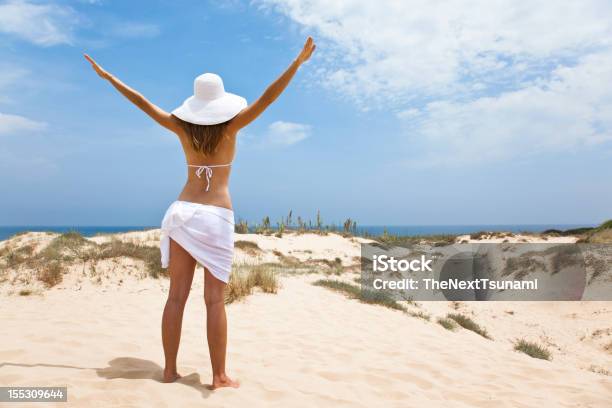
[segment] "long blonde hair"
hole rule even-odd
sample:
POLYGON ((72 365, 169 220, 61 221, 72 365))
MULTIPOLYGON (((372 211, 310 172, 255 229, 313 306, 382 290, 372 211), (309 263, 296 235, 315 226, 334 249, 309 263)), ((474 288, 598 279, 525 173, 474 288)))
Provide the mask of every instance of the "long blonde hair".
POLYGON ((175 116, 177 120, 181 125, 188 136, 189 136, 192 147, 197 151, 202 153, 207 156, 215 153, 219 144, 224 136, 228 121, 219 124, 211 125, 200 125, 187 122, 175 116))

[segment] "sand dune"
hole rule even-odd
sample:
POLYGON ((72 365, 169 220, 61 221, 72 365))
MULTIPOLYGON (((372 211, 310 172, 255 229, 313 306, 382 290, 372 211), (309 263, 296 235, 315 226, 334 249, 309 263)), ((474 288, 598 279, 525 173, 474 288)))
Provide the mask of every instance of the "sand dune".
MULTIPOLYGON (((430 322, 376 305, 364 304, 310 283, 327 275, 316 274, 282 275, 277 295, 258 293, 228 307, 230 342, 227 368, 242 381, 241 389, 211 391, 206 387, 210 380, 208 353, 205 341, 202 274, 196 276, 186 310, 178 367, 184 378, 173 384, 160 383, 162 359, 160 320, 169 281, 147 277, 138 261, 120 258, 100 282, 72 279, 81 272, 71 268, 60 285, 25 297, 5 290, 0 298, 3 329, 0 333, 0 385, 68 386, 69 403, 56 406, 95 407, 122 406, 145 407, 190 406, 310 407, 314 406, 413 407, 609 407, 612 396, 612 377, 602 371, 612 371, 612 352, 605 347, 612 342, 611 302, 504 302, 478 303, 422 302, 417 309, 432 316, 430 322), (494 340, 488 340, 468 330, 447 331, 435 322, 435 318, 457 309, 488 329, 494 340), (552 361, 537 360, 511 349, 515 338, 533 339, 547 346, 553 353, 552 361), (594 365, 601 369, 599 374, 591 371, 594 365)), ((291 256, 302 260, 339 257, 346 266, 359 252, 358 241, 334 235, 323 237, 312 234, 299 237, 237 236, 257 243, 262 254, 249 259, 247 252, 236 254, 248 260, 269 261, 291 256)), ((154 232, 121 234, 120 239, 155 241, 154 232)), ((21 240, 44 247, 53 237, 27 234, 21 240)), ((345 272, 340 278, 349 282, 357 275, 345 272)))

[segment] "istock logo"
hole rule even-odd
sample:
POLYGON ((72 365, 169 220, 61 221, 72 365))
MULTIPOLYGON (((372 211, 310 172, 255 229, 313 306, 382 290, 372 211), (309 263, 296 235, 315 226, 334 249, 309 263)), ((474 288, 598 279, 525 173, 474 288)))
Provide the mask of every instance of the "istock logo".
POLYGON ((420 272, 426 271, 433 272, 430 266, 434 259, 426 259, 425 255, 421 255, 421 259, 406 260, 408 259, 396 259, 392 256, 382 255, 373 255, 373 272, 384 272, 388 271, 399 272, 403 272, 410 271, 415 272, 422 271, 420 272))

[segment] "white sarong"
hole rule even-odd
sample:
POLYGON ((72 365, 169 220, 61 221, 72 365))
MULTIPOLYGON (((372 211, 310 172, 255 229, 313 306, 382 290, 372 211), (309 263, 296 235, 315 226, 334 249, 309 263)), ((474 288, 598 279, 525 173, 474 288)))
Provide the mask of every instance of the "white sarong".
POLYGON ((232 210, 216 206, 184 201, 175 201, 168 207, 162 222, 160 244, 162 268, 167 268, 169 264, 171 238, 189 253, 199 263, 210 271, 212 275, 227 284, 230 275, 234 250, 234 215, 232 210))

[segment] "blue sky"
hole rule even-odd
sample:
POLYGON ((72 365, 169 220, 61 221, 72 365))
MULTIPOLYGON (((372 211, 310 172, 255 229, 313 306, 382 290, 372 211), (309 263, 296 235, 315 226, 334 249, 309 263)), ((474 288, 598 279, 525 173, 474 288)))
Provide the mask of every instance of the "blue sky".
POLYGON ((0 225, 158 225, 165 210, 181 190, 187 172, 177 138, 157 126, 93 73, 81 54, 88 51, 105 68, 169 111, 191 93, 193 78, 203 72, 216 72, 224 78, 226 89, 252 101, 291 63, 308 34, 319 44, 316 53, 277 102, 241 134, 230 186, 237 218, 258 221, 266 214, 277 220, 289 211, 313 219, 318 208, 326 222, 339 222, 350 216, 362 224, 411 225, 456 224, 591 224, 612 217, 612 40, 612 4, 608 1, 557 2, 549 1, 443 1, 436 7, 427 1, 303 0, 205 1, 0 1, 0 225))

